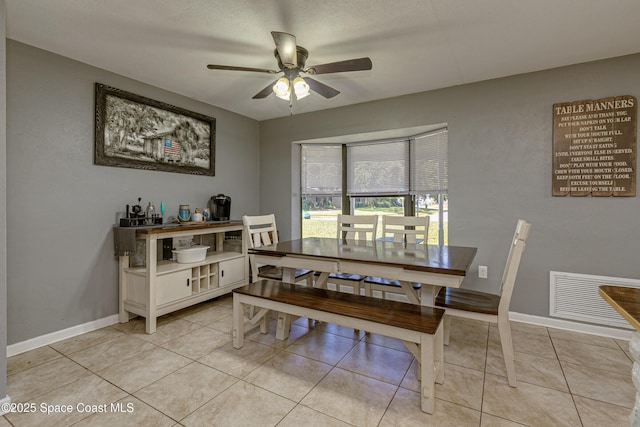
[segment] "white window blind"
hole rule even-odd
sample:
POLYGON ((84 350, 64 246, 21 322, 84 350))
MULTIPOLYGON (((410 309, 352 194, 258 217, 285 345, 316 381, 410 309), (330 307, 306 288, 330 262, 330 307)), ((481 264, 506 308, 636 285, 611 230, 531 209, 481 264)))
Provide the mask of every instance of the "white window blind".
POLYGON ((347 195, 389 195, 408 194, 409 190, 409 140, 402 140, 371 143, 361 143, 348 145, 347 150, 348 166, 347 173, 347 195))
POLYGON ((442 129, 437 131, 415 137, 412 144, 412 186, 412 194, 425 194, 446 193, 448 189, 448 129, 442 129))
POLYGON ((326 145, 308 144, 301 147, 302 160, 301 165, 301 191, 302 195, 340 195, 342 191, 342 147, 339 145, 326 145))

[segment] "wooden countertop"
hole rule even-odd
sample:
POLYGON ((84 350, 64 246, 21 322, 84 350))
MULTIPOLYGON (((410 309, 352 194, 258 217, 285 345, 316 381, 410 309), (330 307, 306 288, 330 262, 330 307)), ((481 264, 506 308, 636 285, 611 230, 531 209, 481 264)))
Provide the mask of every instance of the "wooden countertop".
POLYGON ((231 220, 229 221, 210 221, 199 224, 165 224, 156 226, 142 227, 129 227, 136 230, 136 233, 141 234, 160 234, 174 232, 178 231, 195 230, 210 229, 230 227, 242 227, 243 225, 242 220, 231 220))
POLYGON ((619 313, 638 331, 640 331, 640 289, 627 287, 607 285, 598 286, 599 295, 606 301, 619 313))

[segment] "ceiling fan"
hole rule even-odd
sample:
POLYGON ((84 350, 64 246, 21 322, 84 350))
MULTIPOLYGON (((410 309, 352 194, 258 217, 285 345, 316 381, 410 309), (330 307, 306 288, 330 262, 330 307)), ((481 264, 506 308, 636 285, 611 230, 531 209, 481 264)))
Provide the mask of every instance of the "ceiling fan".
POLYGON ((310 77, 299 75, 302 73, 310 75, 315 75, 353 71, 372 70, 372 61, 367 57, 312 66, 305 69, 305 64, 309 54, 308 50, 296 44, 296 39, 294 35, 282 32, 272 31, 271 33, 276 47, 274 54, 277 60, 279 70, 209 64, 208 69, 257 72, 272 74, 284 73, 283 77, 278 79, 253 96, 253 99, 264 99, 273 92, 280 98, 290 100, 291 88, 292 86, 298 99, 308 96, 310 89, 326 98, 331 98, 339 94, 339 91, 310 77))

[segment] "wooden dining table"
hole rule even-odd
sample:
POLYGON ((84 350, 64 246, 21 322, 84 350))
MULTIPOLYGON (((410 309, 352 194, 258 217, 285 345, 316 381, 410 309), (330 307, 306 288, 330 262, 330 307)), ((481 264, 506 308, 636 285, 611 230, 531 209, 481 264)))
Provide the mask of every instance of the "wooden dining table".
MULTIPOLYGON (((283 268, 283 282, 294 283, 295 269, 308 269, 321 273, 314 283, 315 287, 325 288, 330 273, 342 273, 381 277, 399 281, 403 287, 410 287, 412 282, 422 284, 420 291, 420 305, 433 306, 435 296, 441 287, 460 287, 469 270, 477 251, 476 247, 397 243, 385 241, 350 241, 334 238, 309 237, 301 239, 279 242, 275 244, 249 249, 249 256, 254 258, 254 265, 266 264, 283 268)), ((279 324, 276 336, 282 340, 288 332, 288 326, 284 332, 279 324)))
POLYGON ((636 388, 636 395, 635 404, 629 417, 631 426, 636 426, 640 425, 640 328, 640 289, 636 288, 610 285, 603 285, 598 287, 598 294, 617 311, 629 324, 635 328, 629 344, 629 351, 634 362, 632 373, 633 382, 636 388))

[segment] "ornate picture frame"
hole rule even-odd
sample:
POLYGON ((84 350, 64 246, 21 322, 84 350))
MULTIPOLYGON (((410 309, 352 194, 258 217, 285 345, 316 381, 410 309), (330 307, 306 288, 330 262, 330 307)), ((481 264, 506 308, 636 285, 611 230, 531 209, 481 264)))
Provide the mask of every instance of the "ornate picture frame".
POLYGON ((94 164, 99 165, 171 172, 199 175, 215 176, 215 118, 187 110, 102 84, 95 83, 95 141, 94 164))

